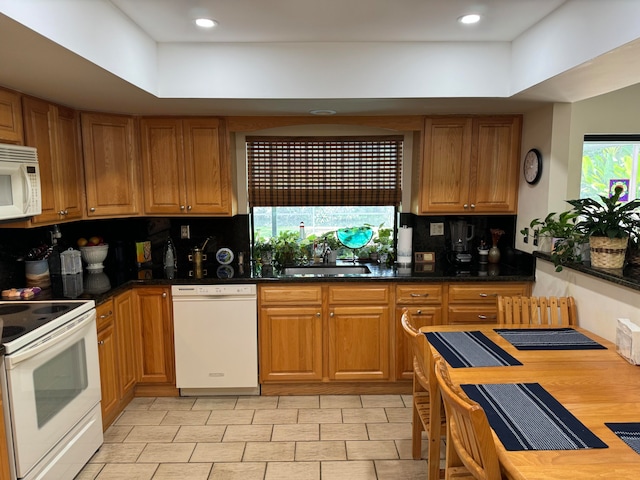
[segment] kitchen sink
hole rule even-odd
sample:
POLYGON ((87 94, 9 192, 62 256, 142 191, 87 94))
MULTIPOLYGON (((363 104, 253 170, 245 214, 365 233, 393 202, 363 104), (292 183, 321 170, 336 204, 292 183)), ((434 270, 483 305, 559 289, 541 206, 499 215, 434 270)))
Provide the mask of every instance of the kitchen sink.
POLYGON ((319 265, 284 267, 284 275, 330 275, 353 274, 367 274, 371 273, 370 269, 365 265, 332 265, 319 264, 319 265))

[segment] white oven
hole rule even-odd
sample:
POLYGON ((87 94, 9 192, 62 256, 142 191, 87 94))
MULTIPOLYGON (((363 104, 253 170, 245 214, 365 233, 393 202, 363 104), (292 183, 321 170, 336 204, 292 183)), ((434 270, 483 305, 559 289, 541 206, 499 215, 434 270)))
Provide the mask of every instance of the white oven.
POLYGON ((97 346, 95 309, 91 300, 90 308, 79 303, 80 310, 88 310, 77 314, 78 306, 65 314, 68 318, 45 334, 38 337, 38 328, 33 333, 37 338, 11 353, 11 343, 4 360, 3 392, 7 402, 10 448, 13 459, 14 478, 27 480, 72 479, 101 445, 103 440, 100 407, 101 396, 97 346))

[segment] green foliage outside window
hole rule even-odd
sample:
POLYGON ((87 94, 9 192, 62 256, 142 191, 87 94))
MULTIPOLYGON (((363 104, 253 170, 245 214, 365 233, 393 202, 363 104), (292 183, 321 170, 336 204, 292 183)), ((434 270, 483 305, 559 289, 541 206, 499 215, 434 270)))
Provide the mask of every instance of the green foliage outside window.
POLYGON ((640 185, 638 167, 638 156, 640 148, 640 144, 630 143, 606 143, 596 142, 592 143, 585 141, 583 148, 582 171, 580 193, 580 198, 599 198, 599 196, 610 196, 610 180, 617 179, 630 179, 631 190, 629 194, 629 200, 639 198, 638 185, 640 185))

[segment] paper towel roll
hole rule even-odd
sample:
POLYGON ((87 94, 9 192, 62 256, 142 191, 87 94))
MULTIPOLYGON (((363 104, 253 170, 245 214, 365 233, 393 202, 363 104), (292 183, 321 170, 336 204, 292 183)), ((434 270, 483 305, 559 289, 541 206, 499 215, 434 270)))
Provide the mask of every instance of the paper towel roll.
POLYGON ((398 230, 397 257, 397 263, 402 264, 410 264, 412 261, 412 228, 410 227, 404 226, 398 230))

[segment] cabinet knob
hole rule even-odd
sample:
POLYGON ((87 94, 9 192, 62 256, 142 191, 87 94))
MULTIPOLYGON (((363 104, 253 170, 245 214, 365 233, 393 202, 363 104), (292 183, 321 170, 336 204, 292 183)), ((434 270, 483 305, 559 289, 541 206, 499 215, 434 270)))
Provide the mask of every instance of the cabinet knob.
POLYGON ((191 211, 192 210, 192 206, 190 205, 188 205, 187 208, 188 211, 191 211))
POLYGON ((467 209, 469 207, 468 204, 464 204, 463 207, 463 208, 467 209))
POLYGON ((417 315, 421 315, 422 314, 422 310, 418 309, 416 312, 417 315))
POLYGON ((165 292, 162 293, 162 298, 166 298, 167 297, 167 293, 165 292))
POLYGON ((112 311, 109 311, 105 314, 103 314, 98 318, 103 319, 107 318, 112 315, 112 311))
POLYGON ((316 317, 320 317, 321 315, 321 314, 319 311, 317 314, 316 312, 316 317))
POLYGON ((63 212, 64 215, 68 215, 68 209, 65 209, 63 212))
POLYGON ((95 207, 91 207, 89 210, 91 211, 89 212, 95 212, 96 208, 95 210, 95 207))
POLYGON ((497 319, 497 315, 488 315, 480 314, 479 316, 478 314, 478 319, 484 320, 493 319, 497 319))
POLYGON ((180 205, 180 210, 185 210, 185 206, 184 205, 180 205))
POLYGON ((62 215, 60 216, 64 215, 64 211, 63 210, 59 210, 61 211, 58 211, 58 215, 62 215))
POLYGON ((99 340, 101 341, 98 341, 98 345, 100 346, 104 345, 104 341, 103 340, 99 340))
POLYGON ((422 294, 416 293, 410 293, 410 296, 413 297, 427 297, 430 295, 427 293, 422 294))
POLYGON ((474 209, 475 208, 475 204, 471 204, 471 208, 474 209))
POLYGON ((330 314, 330 317, 334 317, 334 313, 332 311, 330 314))
POLYGON ((497 293, 490 293, 492 294, 484 293, 480 293, 479 296, 483 298, 492 297, 497 297, 497 293))

